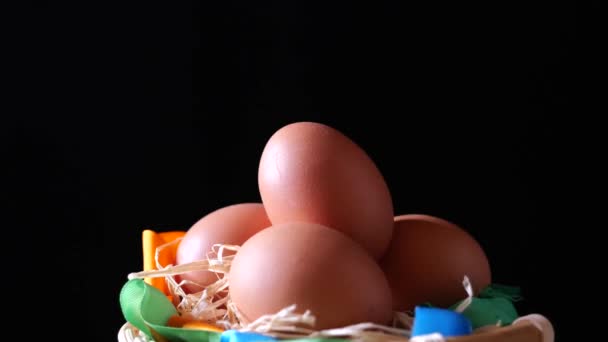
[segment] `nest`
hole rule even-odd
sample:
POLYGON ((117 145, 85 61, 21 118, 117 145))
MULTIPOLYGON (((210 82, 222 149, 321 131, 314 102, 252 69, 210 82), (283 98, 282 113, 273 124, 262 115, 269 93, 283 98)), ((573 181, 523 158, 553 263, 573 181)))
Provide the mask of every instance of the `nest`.
MULTIPOLYGON (((187 320, 198 321, 218 326, 226 330, 232 329, 244 332, 254 332, 280 338, 335 337, 351 338, 364 337, 368 341, 378 335, 392 335, 401 340, 409 338, 411 326, 413 319, 411 315, 403 312, 395 312, 393 327, 370 323, 362 323, 335 329, 321 330, 314 329, 316 318, 310 311, 297 312, 297 305, 291 305, 274 314, 260 317, 254 321, 248 322, 240 312, 237 306, 230 298, 228 273, 234 256, 240 247, 235 245, 226 245, 218 244, 214 245, 206 260, 202 260, 178 265, 162 265, 159 261, 159 253, 170 245, 179 243, 180 238, 157 247, 155 254, 156 270, 138 272, 129 274, 128 279, 142 278, 164 278, 168 287, 169 294, 173 299, 173 303, 181 317, 187 320), (200 291, 195 293, 188 293, 182 288, 187 284, 201 285, 187 280, 177 281, 174 276, 193 271, 209 271, 217 274, 217 280, 200 291)), ((129 341, 134 341, 137 336, 136 331, 125 326, 122 330, 125 334, 131 334, 129 341)), ((143 336, 139 336, 140 340, 145 341, 143 336)))
MULTIPOLYGON (((394 312, 393 322, 391 326, 368 323, 362 323, 334 329, 315 330, 315 315, 309 311, 297 312, 297 305, 291 305, 272 315, 265 315, 251 322, 246 320, 230 297, 228 275, 232 261, 240 246, 216 244, 208 255, 207 259, 179 265, 161 265, 159 261, 159 253, 165 248, 178 243, 181 239, 176 240, 157 247, 155 251, 156 270, 138 272, 129 274, 128 279, 164 277, 169 292, 177 311, 181 317, 189 321, 198 321, 217 326, 227 330, 237 330, 243 332, 253 332, 275 337, 279 339, 306 338, 346 338, 358 341, 408 341, 413 323, 413 314, 406 312, 394 312), (178 282, 174 276, 193 271, 209 271, 217 274, 217 281, 205 287, 187 280, 178 282), (195 293, 186 293, 182 287, 187 284, 193 284, 205 289, 195 293)), ((150 341, 127 323, 119 335, 123 341, 150 341)), ((473 292, 469 279, 465 276, 463 284, 469 296, 455 309, 459 312, 464 311, 471 301, 473 292)))

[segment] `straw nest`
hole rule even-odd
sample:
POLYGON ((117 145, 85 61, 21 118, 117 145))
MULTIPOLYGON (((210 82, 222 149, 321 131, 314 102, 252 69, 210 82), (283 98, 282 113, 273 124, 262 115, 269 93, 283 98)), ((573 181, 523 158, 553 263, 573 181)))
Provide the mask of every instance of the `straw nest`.
MULTIPOLYGON (((155 251, 156 270, 144 271, 129 274, 128 279, 163 277, 178 313, 185 319, 199 321, 215 325, 226 330, 233 329, 245 332, 254 332, 272 336, 279 339, 332 337, 337 338, 346 338, 356 341, 408 341, 413 321, 412 313, 394 312, 393 324, 389 326, 370 323, 362 323, 335 329, 315 330, 315 315, 309 311, 299 312, 294 304, 272 315, 263 316, 252 322, 246 321, 230 298, 228 273, 235 254, 240 246, 216 244, 208 255, 207 259, 179 265, 160 265, 159 260, 159 251, 181 241, 178 239, 160 246, 155 251), (194 284, 188 281, 177 282, 174 276, 188 272, 205 270, 217 273, 218 280, 196 293, 186 293, 182 288, 186 283, 194 284)), ((119 332, 119 342, 154 342, 128 323, 124 323, 119 332)), ((472 297, 472 288, 467 277, 462 282, 469 296, 455 311, 462 312, 470 304, 472 297)))

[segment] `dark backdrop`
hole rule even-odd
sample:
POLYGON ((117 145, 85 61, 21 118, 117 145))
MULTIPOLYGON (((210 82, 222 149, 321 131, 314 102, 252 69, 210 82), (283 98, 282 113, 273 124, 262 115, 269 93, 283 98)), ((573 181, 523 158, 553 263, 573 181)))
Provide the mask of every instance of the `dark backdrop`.
MULTIPOLYGON (((570 333, 565 310, 560 309, 563 252, 565 187, 563 117, 573 109, 574 71, 571 49, 575 41, 575 10, 571 4, 558 2, 541 5, 502 3, 401 4, 387 1, 358 4, 346 0, 328 3, 296 2, 213 1, 196 3, 166 2, 64 5, 46 2, 32 4, 18 28, 15 52, 16 77, 7 94, 18 102, 2 127, 8 150, 7 204, 13 215, 7 240, 12 257, 34 254, 34 264, 13 262, 8 266, 18 281, 7 282, 13 291, 28 289, 65 309, 53 331, 63 333, 68 322, 77 333, 89 332, 92 339, 113 340, 123 320, 118 304, 118 293, 128 273, 141 270, 141 230, 148 228, 158 230, 185 229, 205 214, 227 204, 259 200, 257 188, 257 162, 267 138, 282 125, 299 120, 312 120, 332 125, 360 144, 378 164, 392 191, 396 214, 421 212, 448 218, 472 232, 488 252, 496 282, 521 286, 525 300, 517 305, 522 313, 537 312, 547 315, 556 325, 559 340, 570 333)), ((11 296, 31 316, 30 302, 17 295, 11 296)), ((44 310, 45 323, 58 316, 44 310)))

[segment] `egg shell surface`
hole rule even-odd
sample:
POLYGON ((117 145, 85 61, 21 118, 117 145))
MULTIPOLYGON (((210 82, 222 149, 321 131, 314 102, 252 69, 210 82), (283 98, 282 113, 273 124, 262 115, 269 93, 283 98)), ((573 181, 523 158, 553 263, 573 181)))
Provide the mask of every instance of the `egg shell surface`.
POLYGON ((284 126, 273 134, 265 146, 260 161, 258 173, 258 182, 260 194, 271 222, 276 225, 296 221, 315 223, 341 231, 363 246, 377 260, 386 250, 390 242, 393 229, 393 204, 389 188, 377 166, 364 150, 338 130, 323 124, 312 122, 298 122, 284 126))
POLYGON ((295 303, 298 313, 308 310, 316 317, 315 329, 335 328, 357 323, 370 322, 387 325, 392 319, 391 300, 391 292, 387 281, 378 264, 362 247, 337 230, 315 224, 300 222, 295 222, 272 226, 258 233, 252 237, 241 247, 232 263, 229 278, 231 298, 239 310, 249 322, 263 315, 275 313, 295 303))
POLYGON ((415 306, 429 303, 436 306, 446 308, 467 297, 463 283, 464 275, 468 277, 476 295, 491 282, 490 264, 483 249, 470 233, 453 223, 434 216, 419 214, 408 214, 395 217, 395 228, 389 250, 380 263, 392 288, 393 309, 399 311, 413 310, 415 306))

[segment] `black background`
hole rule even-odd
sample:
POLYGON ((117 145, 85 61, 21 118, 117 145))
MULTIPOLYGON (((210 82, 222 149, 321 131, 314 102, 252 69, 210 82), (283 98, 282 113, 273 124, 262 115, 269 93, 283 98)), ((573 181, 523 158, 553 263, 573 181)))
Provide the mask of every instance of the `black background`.
MULTIPOLYGON (((128 273, 141 270, 141 230, 148 228, 158 230, 185 229, 209 211, 235 202, 258 201, 257 162, 266 141, 275 130, 293 121, 312 120, 329 124, 355 140, 376 161, 392 191, 396 214, 420 212, 448 218, 472 232, 488 252, 496 283, 521 286, 525 300, 517 305, 521 313, 539 312, 551 318, 561 341, 573 335, 560 301, 563 291, 563 215, 567 208, 568 175, 564 167, 566 117, 573 111, 577 71, 573 61, 576 11, 571 3, 530 4, 492 3, 404 4, 386 1, 372 3, 281 1, 229 1, 188 3, 170 2, 57 4, 49 2, 32 3, 24 19, 15 27, 14 78, 6 97, 17 101, 2 127, 8 150, 7 204, 12 214, 7 241, 12 257, 34 253, 36 263, 15 262, 8 266, 15 276, 8 284, 13 291, 29 289, 66 310, 57 322, 70 325, 75 335, 86 332, 92 340, 113 340, 123 321, 117 297, 128 273)), ((17 295, 11 297, 31 318, 30 302, 17 295)), ((44 320, 55 322, 52 311, 43 311, 44 320)), ((67 330, 55 325, 58 334, 67 330)))

